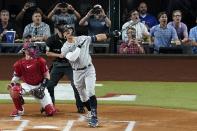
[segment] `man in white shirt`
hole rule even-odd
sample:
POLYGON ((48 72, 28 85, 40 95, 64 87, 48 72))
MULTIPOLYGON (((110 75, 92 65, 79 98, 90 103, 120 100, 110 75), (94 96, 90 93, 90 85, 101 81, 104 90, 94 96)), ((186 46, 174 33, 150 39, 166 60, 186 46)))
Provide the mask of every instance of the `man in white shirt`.
POLYGON ((139 15, 138 11, 137 10, 133 10, 128 14, 130 14, 130 18, 131 20, 125 23, 122 27, 122 39, 123 41, 127 41, 128 39, 128 35, 127 37, 126 30, 130 27, 131 27, 135 28, 136 32, 136 38, 139 40, 141 40, 145 37, 149 37, 149 33, 147 28, 144 24, 140 22, 139 15))

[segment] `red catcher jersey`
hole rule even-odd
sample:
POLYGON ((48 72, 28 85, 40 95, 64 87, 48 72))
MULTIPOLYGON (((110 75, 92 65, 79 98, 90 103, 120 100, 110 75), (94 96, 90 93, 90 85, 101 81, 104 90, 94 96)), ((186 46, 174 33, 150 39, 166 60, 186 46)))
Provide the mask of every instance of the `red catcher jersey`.
POLYGON ((48 68, 46 64, 46 60, 44 58, 40 57, 37 58, 28 60, 27 60, 24 58, 21 59, 17 61, 14 65, 14 74, 19 77, 26 83, 32 85, 37 85, 41 83, 43 81, 44 77, 44 73, 48 71, 48 68))

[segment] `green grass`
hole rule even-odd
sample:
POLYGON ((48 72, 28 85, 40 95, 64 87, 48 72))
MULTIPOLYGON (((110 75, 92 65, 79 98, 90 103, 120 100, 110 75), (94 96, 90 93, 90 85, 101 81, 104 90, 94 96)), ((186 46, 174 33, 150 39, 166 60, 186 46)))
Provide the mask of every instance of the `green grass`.
MULTIPOLYGON (((107 94, 108 93, 129 94, 134 94, 138 95, 136 101, 132 102, 125 102, 121 101, 121 102, 117 101, 103 102, 103 101, 98 103, 101 104, 114 104, 129 105, 148 106, 152 106, 168 108, 175 108, 184 109, 197 110, 197 83, 176 82, 127 82, 101 81, 103 82, 98 82, 96 83, 101 83, 105 86, 96 88, 96 92, 97 96, 103 96, 107 94)), ((6 88, 5 88, 8 82, 6 81, 0 81, 0 93, 5 93, 7 92, 6 88)), ((10 103, 10 101, 0 101, 0 103, 6 103, 6 102, 10 103)), ((66 101, 66 103, 73 103, 73 101, 66 101)), ((62 103, 62 100, 58 102, 62 103)))

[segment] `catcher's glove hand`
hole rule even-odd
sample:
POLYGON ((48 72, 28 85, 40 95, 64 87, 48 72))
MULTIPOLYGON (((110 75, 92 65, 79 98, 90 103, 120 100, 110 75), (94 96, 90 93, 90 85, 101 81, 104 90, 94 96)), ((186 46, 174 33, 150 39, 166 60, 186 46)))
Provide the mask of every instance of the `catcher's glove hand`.
POLYGON ((40 87, 35 88, 31 90, 30 91, 31 94, 35 97, 39 99, 41 99, 45 96, 44 89, 45 91, 45 87, 41 85, 40 87))

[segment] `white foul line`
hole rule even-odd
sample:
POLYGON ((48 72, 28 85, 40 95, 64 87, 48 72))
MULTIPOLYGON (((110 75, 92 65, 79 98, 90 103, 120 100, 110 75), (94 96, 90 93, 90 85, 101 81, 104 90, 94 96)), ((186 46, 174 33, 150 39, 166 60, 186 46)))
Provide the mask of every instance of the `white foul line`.
POLYGON ((136 122, 134 121, 129 121, 129 123, 125 130, 126 131, 132 131, 136 122))
POLYGON ((75 120, 69 120, 67 123, 66 127, 62 130, 64 131, 69 131, 72 127, 73 124, 75 120))
POLYGON ((29 121, 30 120, 22 120, 22 123, 20 125, 16 130, 17 131, 23 131, 24 128, 28 125, 29 121))

